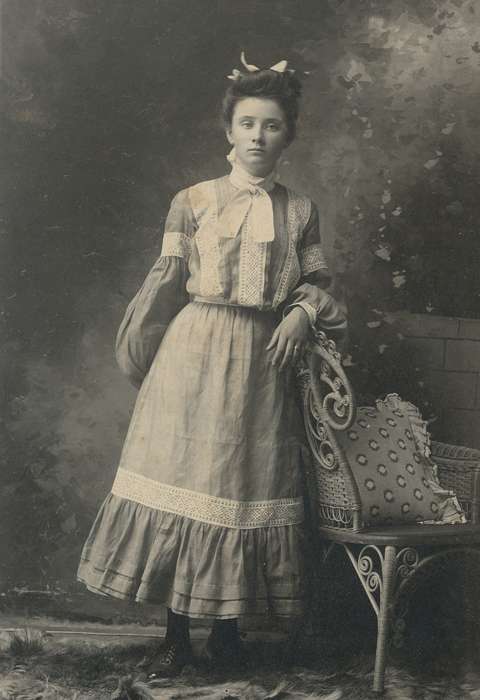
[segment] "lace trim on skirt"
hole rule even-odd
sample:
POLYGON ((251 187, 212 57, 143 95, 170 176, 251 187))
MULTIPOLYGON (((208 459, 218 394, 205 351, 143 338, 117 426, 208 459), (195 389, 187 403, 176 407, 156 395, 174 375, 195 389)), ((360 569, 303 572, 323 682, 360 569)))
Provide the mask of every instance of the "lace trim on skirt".
POLYGON ((304 518, 302 498, 286 498, 264 501, 237 501, 215 497, 210 495, 164 484, 122 468, 119 468, 112 490, 113 494, 155 509, 184 516, 206 523, 224 527, 246 529, 274 526, 279 526, 302 523, 304 518))

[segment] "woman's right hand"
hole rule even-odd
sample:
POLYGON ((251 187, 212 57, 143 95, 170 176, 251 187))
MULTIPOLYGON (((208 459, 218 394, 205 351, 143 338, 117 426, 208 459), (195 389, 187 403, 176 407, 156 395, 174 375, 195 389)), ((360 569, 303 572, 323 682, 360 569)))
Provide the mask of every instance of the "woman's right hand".
POLYGON ((275 330, 267 347, 267 352, 272 353, 271 360, 272 365, 282 371, 288 366, 296 362, 303 354, 309 331, 309 320, 305 311, 300 307, 294 307, 288 314, 279 324, 275 330))

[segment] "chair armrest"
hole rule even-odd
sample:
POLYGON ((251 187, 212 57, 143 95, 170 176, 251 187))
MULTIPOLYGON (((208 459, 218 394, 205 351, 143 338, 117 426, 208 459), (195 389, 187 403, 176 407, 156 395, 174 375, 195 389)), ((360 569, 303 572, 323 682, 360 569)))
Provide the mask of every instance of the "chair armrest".
POLYGON ((480 450, 463 446, 449 444, 432 440, 431 449, 431 458, 438 468, 438 476, 441 486, 455 492, 465 512, 468 521, 474 523, 480 523, 480 450))

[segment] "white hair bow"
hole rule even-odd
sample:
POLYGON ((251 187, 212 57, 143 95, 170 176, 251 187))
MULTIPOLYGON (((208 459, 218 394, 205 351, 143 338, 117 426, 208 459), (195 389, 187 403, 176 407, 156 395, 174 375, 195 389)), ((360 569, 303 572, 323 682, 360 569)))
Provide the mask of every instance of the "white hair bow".
MULTIPOLYGON (((245 53, 243 50, 241 53, 241 62, 246 69, 249 73, 253 73, 259 71, 260 69, 259 67, 253 64, 248 64, 246 60, 245 53)), ((283 73, 287 70, 288 62, 285 60, 283 60, 270 67, 270 69, 279 73, 283 73)), ((232 80, 236 80, 240 78, 242 74, 239 70, 235 68, 230 75, 226 76, 232 80)))

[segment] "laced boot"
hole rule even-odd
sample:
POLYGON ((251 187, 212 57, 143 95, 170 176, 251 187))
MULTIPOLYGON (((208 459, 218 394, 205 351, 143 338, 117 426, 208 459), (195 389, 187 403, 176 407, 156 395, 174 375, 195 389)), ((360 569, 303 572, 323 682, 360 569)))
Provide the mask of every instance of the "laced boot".
POLYGON ((238 629, 237 619, 229 619, 225 620, 215 620, 210 634, 205 647, 203 656, 209 665, 212 671, 219 670, 226 668, 243 668, 246 664, 247 659, 244 647, 241 641, 238 629))
POLYGON ((190 642, 189 631, 189 617, 173 613, 169 608, 168 612, 167 631, 164 646, 162 650, 152 661, 149 669, 148 680, 153 680, 163 677, 173 677, 180 674, 185 666, 193 663, 193 654, 190 642))

